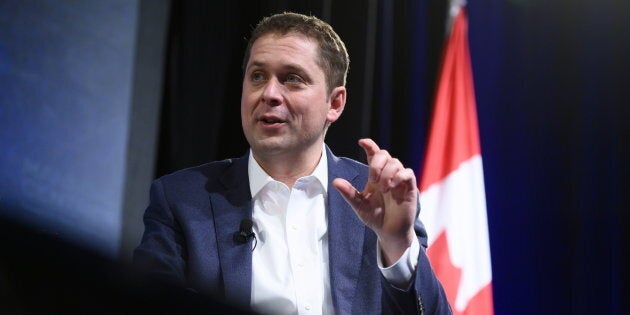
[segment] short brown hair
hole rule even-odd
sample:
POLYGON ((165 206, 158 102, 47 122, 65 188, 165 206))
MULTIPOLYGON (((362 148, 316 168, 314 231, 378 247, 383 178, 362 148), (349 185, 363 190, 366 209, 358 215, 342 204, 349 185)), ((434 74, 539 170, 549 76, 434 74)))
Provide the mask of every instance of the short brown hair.
POLYGON ((308 16, 301 14, 289 12, 284 12, 263 18, 253 30, 245 52, 242 68, 245 72, 249 59, 252 46, 256 40, 265 35, 274 34, 285 35, 289 33, 295 33, 303 35, 316 41, 319 47, 319 59, 317 62, 324 72, 326 79, 328 93, 330 93, 334 87, 341 86, 345 86, 347 74, 349 66, 349 57, 345 45, 339 36, 329 24, 314 16, 308 16))

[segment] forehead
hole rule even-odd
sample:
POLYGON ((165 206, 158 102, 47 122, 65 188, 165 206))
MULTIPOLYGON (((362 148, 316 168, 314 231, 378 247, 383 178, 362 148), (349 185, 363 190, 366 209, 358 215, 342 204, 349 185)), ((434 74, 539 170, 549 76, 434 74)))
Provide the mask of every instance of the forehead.
POLYGON ((258 64, 272 62, 296 63, 305 66, 319 66, 318 62, 319 56, 319 48, 317 42, 313 39, 304 35, 296 33, 280 34, 271 33, 262 36, 255 41, 252 46, 247 67, 253 62, 258 64))

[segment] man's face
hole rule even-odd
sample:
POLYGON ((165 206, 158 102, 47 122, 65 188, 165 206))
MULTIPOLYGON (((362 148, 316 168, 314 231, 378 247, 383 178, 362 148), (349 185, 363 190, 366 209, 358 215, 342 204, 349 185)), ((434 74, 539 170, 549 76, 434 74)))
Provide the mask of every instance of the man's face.
POLYGON ((345 103, 345 87, 337 87, 328 96, 324 72, 317 63, 318 57, 318 44, 313 40, 301 35, 290 33, 285 35, 268 34, 257 39, 252 46, 243 81, 241 104, 242 126, 246 137, 255 154, 269 156, 278 154, 303 152, 317 148, 321 151, 327 122, 333 122, 339 117, 345 103))

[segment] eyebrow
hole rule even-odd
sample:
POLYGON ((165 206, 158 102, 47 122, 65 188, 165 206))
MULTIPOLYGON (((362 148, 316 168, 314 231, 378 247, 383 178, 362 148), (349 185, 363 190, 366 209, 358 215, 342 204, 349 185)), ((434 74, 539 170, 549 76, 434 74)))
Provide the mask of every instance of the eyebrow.
MULTIPOLYGON (((305 71, 304 67, 300 66, 299 64, 291 63, 290 64, 284 65, 282 67, 283 69, 293 71, 301 72, 305 72, 305 71)), ((256 66, 257 67, 263 67, 267 64, 265 62, 257 61, 252 61, 247 68, 256 66)))
POLYGON ((248 65, 247 68, 248 69, 255 66, 256 67, 263 67, 265 64, 262 62, 256 61, 254 61, 248 65))
MULTIPOLYGON (((298 73, 300 75, 306 80, 309 82, 313 82, 310 76, 304 67, 303 67, 298 64, 292 63, 288 63, 290 64, 282 65, 282 67, 281 67, 283 71, 292 72, 298 73)), ((259 61, 252 61, 247 68, 247 70, 254 67, 259 67, 264 68, 266 65, 266 63, 259 61)))

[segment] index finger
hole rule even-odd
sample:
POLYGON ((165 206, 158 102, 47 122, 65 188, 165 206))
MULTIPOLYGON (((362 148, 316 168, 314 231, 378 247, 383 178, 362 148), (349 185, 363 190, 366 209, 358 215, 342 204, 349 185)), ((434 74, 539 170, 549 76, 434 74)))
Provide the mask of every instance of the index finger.
POLYGON ((372 158, 380 149, 379 146, 371 139, 369 138, 359 139, 359 144, 365 151, 367 159, 368 164, 370 163, 372 158))

